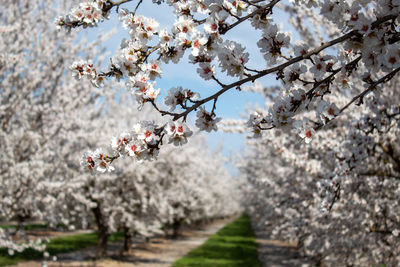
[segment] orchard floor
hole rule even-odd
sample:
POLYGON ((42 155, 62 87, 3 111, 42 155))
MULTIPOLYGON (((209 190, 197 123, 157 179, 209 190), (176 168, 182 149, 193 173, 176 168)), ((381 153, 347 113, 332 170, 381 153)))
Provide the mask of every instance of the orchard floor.
MULTIPOLYGON (((95 247, 91 247, 68 253, 59 254, 57 262, 47 261, 47 267, 148 267, 164 267, 171 266, 174 262, 202 244, 213 234, 217 232, 227 224, 238 218, 236 217, 228 219, 215 221, 199 229, 186 229, 182 231, 182 236, 178 239, 173 240, 162 238, 155 238, 146 243, 140 240, 133 240, 133 244, 130 251, 121 255, 122 242, 114 243, 109 244, 109 258, 107 259, 94 261, 95 251, 95 247)), ((295 243, 288 243, 270 239, 267 232, 256 232, 256 240, 258 244, 258 255, 263 267, 272 267, 313 266, 310 262, 300 257, 297 252, 295 243)), ((23 267, 39 267, 43 266, 41 261, 26 261, 12 266, 23 267)), ((55 232, 53 236, 59 236, 55 232)))
MULTIPOLYGON (((90 260, 94 258, 96 248, 92 247, 69 253, 59 254, 57 262, 47 261, 47 267, 129 267, 133 266, 138 267, 162 267, 171 266, 173 262, 185 255, 189 252, 205 242, 209 236, 215 233, 227 224, 236 219, 237 217, 228 219, 216 221, 199 229, 187 229, 182 231, 182 236, 175 240, 161 238, 153 239, 147 243, 140 242, 135 239, 133 245, 129 252, 122 255, 118 252, 122 249, 122 243, 113 243, 109 245, 109 252, 110 258, 96 261, 90 260)), ((42 261, 25 261, 13 266, 24 267, 42 267, 42 261)))
POLYGON ((255 232, 256 238, 259 247, 258 248, 259 258, 263 265, 263 267, 300 267, 314 266, 313 264, 299 255, 297 251, 297 244, 295 243, 282 242, 282 241, 270 239, 269 234, 266 230, 265 232, 255 232))

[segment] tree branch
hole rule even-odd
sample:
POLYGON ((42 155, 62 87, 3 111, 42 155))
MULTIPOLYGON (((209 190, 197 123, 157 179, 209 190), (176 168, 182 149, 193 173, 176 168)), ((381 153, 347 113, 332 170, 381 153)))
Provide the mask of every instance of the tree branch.
POLYGON ((221 31, 220 34, 224 34, 241 23, 254 16, 258 14, 258 13, 262 13, 264 10, 269 9, 268 12, 271 12, 273 7, 281 0, 274 0, 268 4, 264 6, 260 6, 258 9, 251 13, 245 16, 240 18, 234 23, 228 26, 221 31))

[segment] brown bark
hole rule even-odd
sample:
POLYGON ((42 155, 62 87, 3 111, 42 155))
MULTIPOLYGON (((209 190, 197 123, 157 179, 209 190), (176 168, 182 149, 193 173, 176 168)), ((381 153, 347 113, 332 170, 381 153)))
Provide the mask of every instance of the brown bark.
POLYGON ((108 235, 108 228, 103 215, 101 211, 100 203, 98 202, 97 201, 97 206, 94 208, 92 208, 95 218, 98 230, 98 238, 96 254, 96 258, 102 258, 107 256, 108 235))
POLYGON ((17 215, 17 226, 16 230, 17 232, 19 231, 23 231, 24 229, 24 223, 25 219, 24 216, 21 215, 17 215))
POLYGON ((130 246, 131 248, 132 240, 132 235, 130 231, 128 230, 130 229, 125 228, 124 231, 124 242, 123 251, 129 251, 130 246))
POLYGON ((176 220, 175 219, 172 225, 172 232, 173 230, 171 238, 174 239, 178 238, 180 233, 181 225, 182 227, 183 220, 179 219, 176 220))

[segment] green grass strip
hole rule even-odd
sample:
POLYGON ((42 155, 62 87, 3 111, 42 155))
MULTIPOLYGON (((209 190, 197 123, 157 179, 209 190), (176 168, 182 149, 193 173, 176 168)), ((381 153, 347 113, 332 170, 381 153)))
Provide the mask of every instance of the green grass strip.
MULTIPOLYGON (((48 228, 48 224, 35 223, 33 224, 29 224, 24 226, 24 230, 31 230, 46 229, 48 228)), ((7 225, 0 225, 0 228, 7 229, 13 229, 17 228, 17 225, 11 225, 5 224, 7 225)))
MULTIPOLYGON (((56 255, 60 253, 64 253, 73 251, 81 249, 86 247, 93 246, 97 245, 97 233, 96 232, 92 233, 89 233, 72 235, 63 237, 59 237, 51 239, 47 246, 47 250, 50 255, 56 255)), ((11 256, 8 253, 8 249, 4 248, 0 248, 0 266, 4 266, 16 264, 21 261, 34 260, 38 260, 43 258, 43 252, 37 251, 33 249, 26 249, 20 253, 15 252, 15 254, 11 256)), ((109 242, 114 242, 118 241, 123 240, 123 233, 117 233, 109 236, 109 242)))
POLYGON ((255 238, 248 215, 243 215, 233 222, 227 225, 218 232, 210 237, 205 243, 196 249, 191 251, 185 256, 174 263, 173 267, 187 267, 185 266, 210 267, 261 267, 261 263, 258 259, 258 254, 257 250, 258 246, 255 240, 255 238))

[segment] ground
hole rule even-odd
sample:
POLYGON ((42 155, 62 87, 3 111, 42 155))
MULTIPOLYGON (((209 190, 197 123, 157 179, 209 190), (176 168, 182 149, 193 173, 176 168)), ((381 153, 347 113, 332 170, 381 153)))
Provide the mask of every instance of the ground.
MULTIPOLYGON (((57 261, 46 261, 47 267, 149 267, 164 267, 171 266, 174 262, 202 244, 212 235, 216 233, 227 224, 237 219, 237 216, 229 219, 215 221, 207 225, 194 229, 185 229, 181 232, 182 236, 178 239, 152 238, 148 243, 141 239, 134 239, 132 248, 127 252, 121 254, 122 242, 114 242, 109 245, 109 258, 107 259, 94 261, 95 251, 95 247, 91 247, 68 253, 59 254, 57 261)), ((268 231, 260 231, 255 233, 257 238, 258 248, 258 256, 264 267, 313 266, 297 253, 296 243, 290 243, 270 239, 268 231)), ((40 261, 25 261, 13 266, 20 267, 39 267, 46 266, 40 261)), ((53 232, 52 237, 63 235, 57 232, 53 232)))
MULTIPOLYGON (((205 242, 209 236, 215 233, 228 223, 236 218, 229 218, 231 219, 218 220, 199 229, 186 229, 182 231, 182 237, 175 240, 160 238, 151 239, 147 244, 140 240, 135 240, 133 245, 129 252, 122 255, 118 252, 122 249, 122 242, 110 244, 109 248, 111 259, 94 261, 90 260, 95 254, 95 248, 92 247, 75 252, 60 254, 56 262, 47 261, 47 267, 90 267, 94 266, 99 267, 162 267, 171 266, 173 262, 205 242)), ((13 266, 24 267, 42 267, 42 261, 29 261, 23 262, 13 266)))

